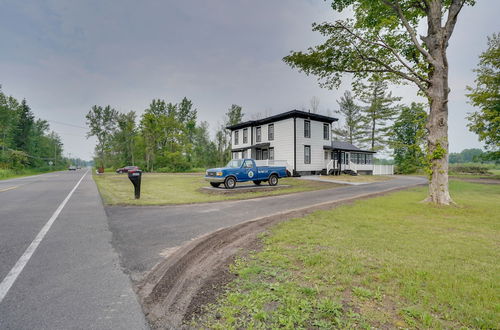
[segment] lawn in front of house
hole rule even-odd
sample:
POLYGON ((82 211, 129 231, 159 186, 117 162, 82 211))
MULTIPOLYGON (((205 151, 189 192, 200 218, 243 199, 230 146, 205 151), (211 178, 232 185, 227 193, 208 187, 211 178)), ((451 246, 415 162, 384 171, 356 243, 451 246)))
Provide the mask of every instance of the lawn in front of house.
MULTIPOLYGON (((141 198, 138 200, 134 199, 134 192, 133 187, 126 174, 120 174, 106 173, 101 175, 94 175, 94 179, 97 184, 100 193, 105 203, 111 205, 119 204, 142 205, 182 204, 228 200, 253 198, 257 197, 278 195, 322 189, 334 188, 340 186, 333 183, 316 182, 300 180, 293 178, 288 178, 280 179, 279 185, 286 185, 290 187, 279 187, 275 190, 269 191, 262 191, 228 194, 217 194, 205 192, 200 189, 203 187, 209 187, 209 183, 204 180, 204 173, 194 174, 178 174, 146 173, 142 175, 141 194, 141 198)), ((238 183, 238 186, 245 185, 253 185, 253 183, 238 183)), ((264 183, 261 185, 268 185, 264 183)))
POLYGON ((500 186, 451 181, 450 189, 457 206, 439 207, 420 202, 426 197, 426 188, 420 187, 346 205, 327 211, 318 211, 308 216, 279 224, 263 237, 263 249, 237 260, 230 269, 238 275, 214 305, 208 306, 206 314, 193 322, 196 327, 223 329, 248 328, 352 328, 499 328, 500 317, 500 186))
POLYGON ((341 181, 349 183, 369 183, 387 181, 395 178, 393 176, 371 175, 359 175, 355 176, 343 174, 341 175, 324 175, 318 176, 322 179, 325 179, 335 181, 341 181))

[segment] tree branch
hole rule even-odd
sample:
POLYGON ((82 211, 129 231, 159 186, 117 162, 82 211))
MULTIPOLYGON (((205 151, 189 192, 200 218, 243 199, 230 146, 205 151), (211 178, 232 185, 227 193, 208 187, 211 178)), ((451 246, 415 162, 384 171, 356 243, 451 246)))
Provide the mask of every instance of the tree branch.
POLYGON ((401 58, 393 48, 389 46, 384 42, 380 36, 377 36, 379 41, 383 43, 373 42, 362 37, 353 32, 349 27, 345 25, 340 22, 337 22, 337 26, 346 31, 351 35, 362 42, 367 43, 390 50, 391 52, 403 66, 409 70, 413 77, 410 76, 405 73, 400 71, 393 68, 389 65, 385 63, 374 57, 369 57, 363 54, 359 48, 354 44, 352 44, 362 59, 377 63, 382 66, 386 68, 387 72, 394 73, 408 80, 414 82, 425 94, 426 90, 422 82, 430 83, 429 80, 421 76, 416 72, 404 61, 401 58))
POLYGON ((394 0, 394 2, 387 0, 383 0, 384 3, 392 8, 396 13, 402 22, 404 26, 408 32, 414 45, 431 64, 435 64, 435 60, 423 47, 418 41, 417 39, 415 30, 411 27, 408 21, 404 15, 399 3, 398 0, 394 0))
POLYGON ((457 21, 458 15, 460 12, 465 3, 465 0, 453 0, 448 11, 448 15, 446 23, 444 28, 446 33, 445 37, 447 42, 451 36, 453 32, 455 25, 457 21))

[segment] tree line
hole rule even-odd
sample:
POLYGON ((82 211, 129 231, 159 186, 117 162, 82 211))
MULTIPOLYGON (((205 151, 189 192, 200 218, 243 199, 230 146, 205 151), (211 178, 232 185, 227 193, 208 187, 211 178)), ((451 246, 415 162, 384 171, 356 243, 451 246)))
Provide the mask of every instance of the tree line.
POLYGON ((0 88, 0 168, 18 171, 30 168, 47 169, 51 168, 56 169, 67 166, 67 160, 63 158, 62 154, 63 150, 63 145, 58 134, 51 130, 47 120, 36 118, 33 112, 25 99, 20 101, 12 96, 7 96, 0 88))
POLYGON ((427 119, 427 114, 422 104, 414 103, 408 106, 397 103, 402 98, 393 96, 388 89, 387 82, 374 75, 368 82, 357 84, 354 89, 354 94, 347 90, 338 102, 339 108, 336 112, 343 119, 342 125, 333 128, 333 135, 337 140, 346 141, 358 147, 377 152, 392 149, 395 163, 397 167, 397 172, 405 174, 412 173, 425 166, 425 142, 426 136, 425 123, 427 119))
POLYGON ((95 151, 95 164, 99 167, 121 167, 127 165, 136 165, 147 171, 166 172, 179 172, 225 164, 231 158, 230 143, 230 132, 224 127, 241 121, 243 117, 242 107, 234 104, 227 111, 222 124, 217 129, 214 139, 210 138, 209 124, 204 121, 197 123, 197 110, 194 106, 192 101, 185 97, 179 103, 168 102, 162 99, 153 99, 140 118, 135 111, 124 113, 118 111, 109 105, 105 106, 94 105, 86 115, 87 124, 89 128, 87 137, 94 136, 97 140, 95 151))

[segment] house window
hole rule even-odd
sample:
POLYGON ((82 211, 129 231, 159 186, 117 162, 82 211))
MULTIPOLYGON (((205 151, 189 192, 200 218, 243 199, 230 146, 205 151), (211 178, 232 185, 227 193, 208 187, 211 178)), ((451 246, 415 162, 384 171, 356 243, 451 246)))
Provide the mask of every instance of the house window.
POLYGON ((260 149, 256 149, 256 160, 262 160, 262 150, 260 149))
POLYGON ((239 131, 235 131, 234 138, 234 144, 237 145, 239 144, 239 131))
POLYGON ((324 159, 327 160, 329 159, 329 153, 330 152, 326 151, 324 153, 324 159))
POLYGON ((372 160, 373 156, 372 154, 368 154, 367 156, 366 154, 366 164, 372 164, 372 160))
POLYGON ((304 137, 306 138, 310 138, 311 136, 311 125, 310 121, 306 120, 304 122, 304 137))
POLYGON ((248 141, 248 129, 246 128, 244 129, 243 130, 243 144, 246 144, 248 141))
POLYGON ((269 124, 268 127, 268 140, 274 140, 274 124, 269 124))
POLYGON ((323 127, 323 132, 324 140, 329 140, 330 137, 328 136, 330 135, 329 132, 329 124, 324 124, 323 127))
POLYGON ((261 127, 256 127, 256 142, 261 142, 261 127))
POLYGON ((269 158, 270 160, 274 160, 274 148, 269 148, 269 158))
POLYGON ((307 164, 311 164, 311 147, 306 145, 305 147, 304 145, 304 163, 307 164))
POLYGON ((268 149, 263 149, 262 152, 262 159, 265 160, 269 159, 269 154, 268 149))

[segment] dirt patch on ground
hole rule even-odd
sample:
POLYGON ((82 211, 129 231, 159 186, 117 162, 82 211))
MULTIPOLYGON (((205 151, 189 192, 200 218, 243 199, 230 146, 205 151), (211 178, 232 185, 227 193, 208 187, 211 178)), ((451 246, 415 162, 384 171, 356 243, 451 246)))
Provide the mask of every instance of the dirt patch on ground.
POLYGON ((229 194, 233 195, 234 194, 254 192, 264 192, 273 191, 292 187, 290 185, 264 186, 246 185, 244 186, 238 186, 233 189, 225 189, 223 186, 218 188, 212 187, 203 187, 198 190, 201 192, 211 194, 225 194, 223 195, 229 194))
POLYGON ((407 188, 399 188, 388 191, 370 194, 338 201, 319 204, 312 207, 286 211, 272 216, 255 219, 210 233, 187 243, 169 255, 167 259, 157 265, 137 286, 137 292, 145 314, 152 328, 175 329, 186 327, 185 322, 201 312, 204 305, 215 300, 223 287, 233 279, 234 275, 229 272, 228 267, 237 255, 244 254, 259 247, 258 235, 266 230, 271 226, 291 218, 302 217, 314 211, 330 209, 335 206, 363 198, 372 197, 407 188))

